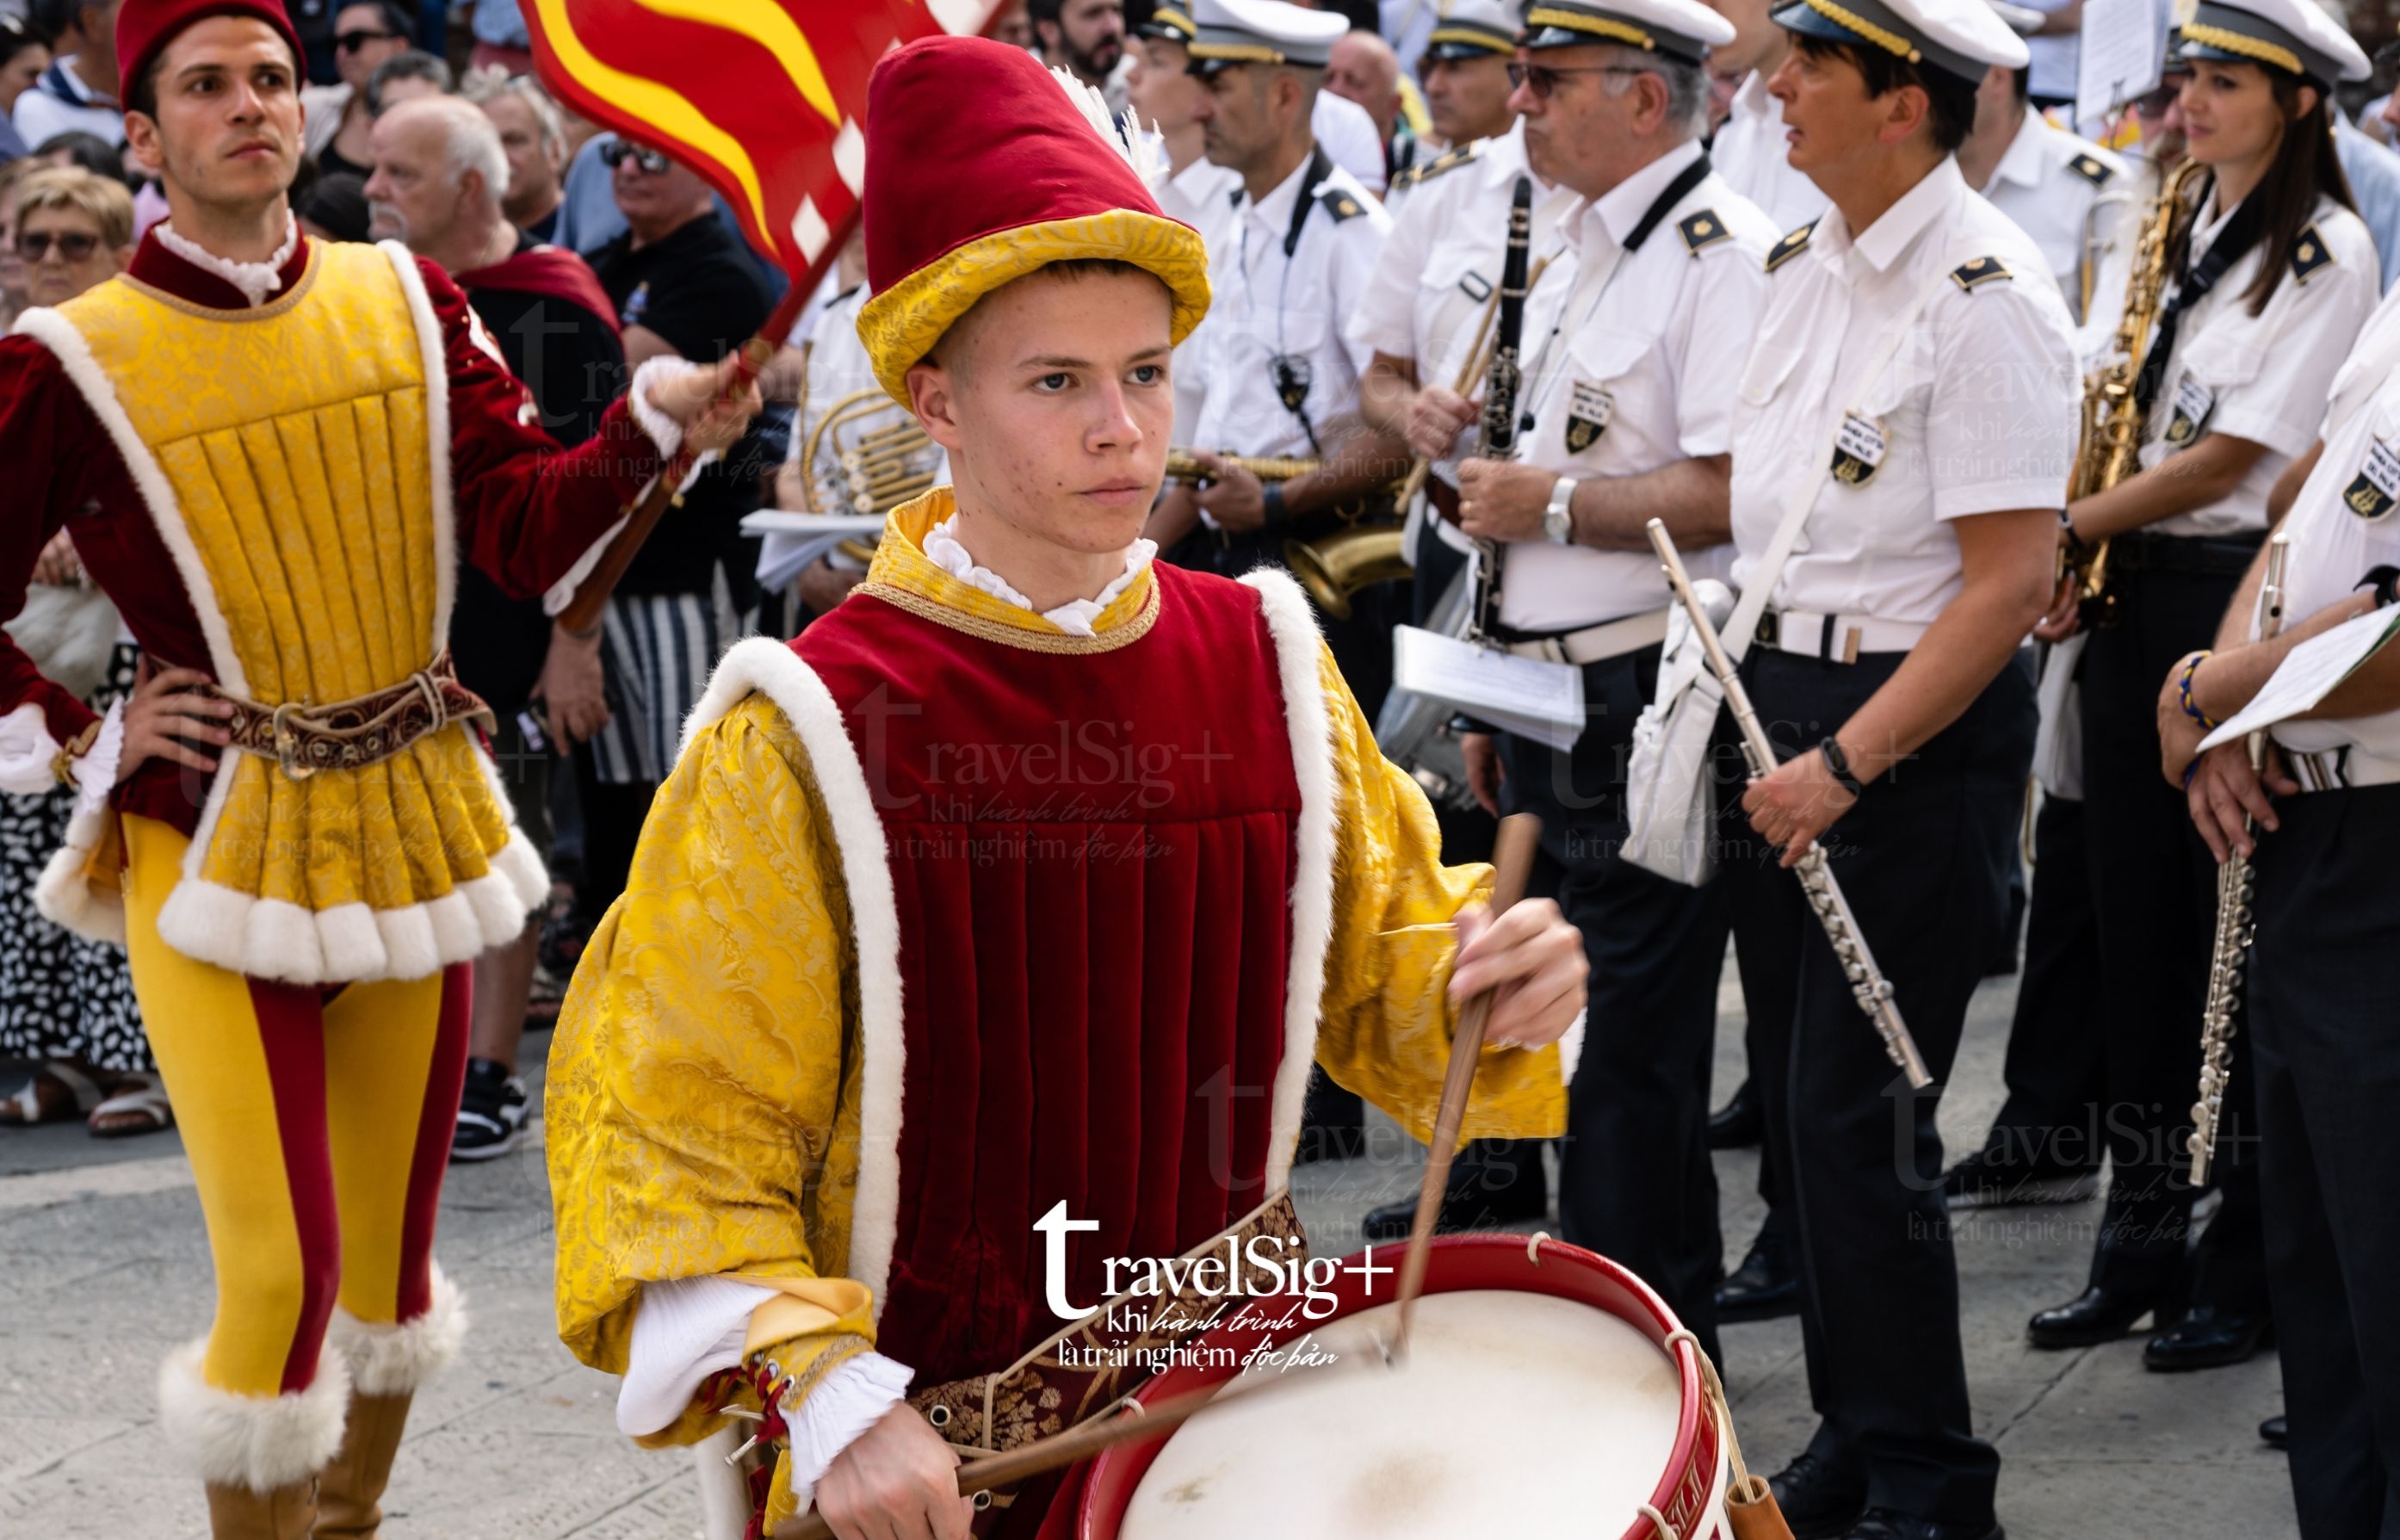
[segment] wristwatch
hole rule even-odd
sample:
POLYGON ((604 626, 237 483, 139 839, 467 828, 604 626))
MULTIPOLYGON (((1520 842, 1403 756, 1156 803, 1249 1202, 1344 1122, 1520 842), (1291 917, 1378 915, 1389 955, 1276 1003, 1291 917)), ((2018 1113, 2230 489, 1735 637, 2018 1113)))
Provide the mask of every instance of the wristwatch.
POLYGON ((1562 476, 1558 479, 1550 495, 1543 518, 1543 530, 1547 538, 1555 545, 1567 546, 1573 543, 1574 535, 1570 503, 1577 484, 1576 479, 1562 476))

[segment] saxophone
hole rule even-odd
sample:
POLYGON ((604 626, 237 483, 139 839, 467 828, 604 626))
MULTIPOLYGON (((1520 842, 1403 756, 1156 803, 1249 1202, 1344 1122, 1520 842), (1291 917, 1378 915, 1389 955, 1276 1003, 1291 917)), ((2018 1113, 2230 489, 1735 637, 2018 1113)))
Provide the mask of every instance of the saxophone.
MULTIPOLYGON (((2169 255, 2177 229, 2192 211, 2186 195, 2205 168, 2188 159, 2166 176, 2161 191, 2146 211, 2134 251, 2121 313, 2108 361, 2086 379, 2078 450, 2067 492, 2069 503, 2110 488, 2135 472, 2147 416, 2135 399, 2135 384, 2163 303, 2169 255)), ((2107 590, 2108 541, 2105 538, 2090 546, 2072 541, 2061 552, 2059 578, 2075 577, 2082 621, 2089 628, 2113 621, 2113 598, 2107 590)))
MULTIPOLYGON (((2192 1108, 2193 1129, 2187 1141, 2190 1184, 2198 1188, 2208 1180, 2226 1093, 2231 1076, 2231 1045, 2244 968, 2255 934, 2251 906, 2253 889, 2250 859, 2236 849, 2219 868, 2216 921, 2203 1015, 2198 1098, 2192 1108)), ((2281 531, 2271 538, 2259 597, 2261 642, 2275 636, 2283 621, 2289 535, 2281 531)), ((2254 773, 2263 765, 2266 736, 2264 729, 2248 733, 2244 746, 2254 773)))

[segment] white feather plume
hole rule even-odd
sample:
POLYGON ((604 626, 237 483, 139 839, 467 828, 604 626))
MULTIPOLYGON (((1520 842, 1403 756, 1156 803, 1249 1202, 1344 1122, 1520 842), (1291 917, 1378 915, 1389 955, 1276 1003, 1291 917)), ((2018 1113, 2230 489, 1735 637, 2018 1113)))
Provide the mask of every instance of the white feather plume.
POLYGON ((1156 187, 1166 170, 1154 136, 1141 132, 1133 111, 1129 106, 1122 119, 1122 129, 1111 119, 1105 96, 1065 68, 1053 66, 1049 72, 1097 135, 1121 156, 1145 185, 1156 187))

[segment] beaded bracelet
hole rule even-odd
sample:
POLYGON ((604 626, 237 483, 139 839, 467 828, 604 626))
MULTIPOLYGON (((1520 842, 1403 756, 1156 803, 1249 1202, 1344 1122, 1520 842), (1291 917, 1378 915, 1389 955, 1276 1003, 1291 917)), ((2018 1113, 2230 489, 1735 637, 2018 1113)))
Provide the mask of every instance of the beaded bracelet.
POLYGON ((2214 653, 2202 648, 2191 654, 2185 660, 2178 675, 2177 689, 2180 706, 2185 715, 2206 730, 2213 730, 2220 724, 2196 704, 2193 699, 2192 690, 2198 667, 2214 653))

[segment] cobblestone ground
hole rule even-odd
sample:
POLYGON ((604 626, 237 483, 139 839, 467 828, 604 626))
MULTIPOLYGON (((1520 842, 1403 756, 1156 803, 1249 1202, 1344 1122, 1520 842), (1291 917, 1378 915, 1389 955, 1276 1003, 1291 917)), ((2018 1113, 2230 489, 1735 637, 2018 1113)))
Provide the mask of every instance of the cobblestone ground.
MULTIPOLYGON (((198 1486, 173 1472, 156 1425, 152 1378, 160 1355, 207 1326, 211 1266, 188 1171, 170 1137, 102 1144, 72 1127, 0 1133, 0 1535, 51 1540, 78 1536, 205 1534, 198 1486)), ((2138 1540, 2281 1540, 2296 1534, 2284 1458, 2256 1441, 2256 1423, 2282 1409, 2273 1356, 2233 1370, 2177 1378, 2144 1372, 2137 1340, 2069 1354, 2034 1353, 2022 1340, 2025 1316, 2080 1289, 2099 1204, 1961 1217, 1959 1247, 1966 1342, 1978 1428, 2002 1451, 2000 1513, 2015 1540, 2124 1536, 2138 1540)), ((539 1146, 492 1163, 452 1170, 443 1215, 442 1258, 470 1296, 475 1326, 465 1360, 419 1401, 390 1496, 389 1540, 645 1540, 701 1535, 690 1457, 635 1450, 613 1431, 613 1383, 573 1363, 552 1335, 551 1227, 539 1146)), ((1725 1329, 1733 1404, 1752 1465, 1772 1471, 1801 1448, 1812 1427, 1798 1325, 1789 1320, 1725 1329)), ((1365 1208, 1412 1191, 1416 1153, 1386 1125, 1370 1158, 1301 1173, 1300 1205, 1321 1254, 1352 1250, 1365 1208)), ((1942 1124, 1953 1150, 1979 1138, 2000 1097, 2000 1056, 2014 990, 2002 979, 1981 990, 1942 1124)), ((1752 1155, 1718 1156, 1727 1240, 1738 1255, 1758 1221, 1752 1155)), ((1740 1077, 1740 995, 1725 989, 1718 1075, 1720 1095, 1740 1077)))

